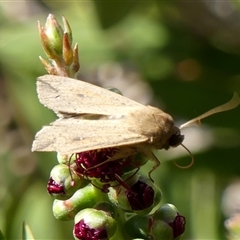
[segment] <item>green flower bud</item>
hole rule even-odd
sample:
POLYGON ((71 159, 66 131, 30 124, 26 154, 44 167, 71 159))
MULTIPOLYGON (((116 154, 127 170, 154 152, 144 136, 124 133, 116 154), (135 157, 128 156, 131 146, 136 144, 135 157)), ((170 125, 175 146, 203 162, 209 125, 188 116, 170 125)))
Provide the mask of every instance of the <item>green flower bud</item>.
MULTIPOLYGON (((152 219, 152 234, 156 233, 155 237, 159 236, 159 231, 163 231, 162 230, 158 230, 159 222, 160 221, 164 222, 170 226, 172 230, 172 234, 173 238, 171 239, 179 239, 179 236, 182 235, 185 230, 185 226, 186 222, 185 217, 180 215, 177 209, 174 205, 170 204, 165 204, 153 214, 152 219)), ((167 233, 170 230, 166 230, 167 233)))
POLYGON ((63 220, 69 220, 73 219, 78 212, 86 208, 93 207, 98 201, 98 197, 97 193, 91 183, 83 188, 76 191, 74 195, 69 199, 64 201, 62 200, 55 200, 53 204, 53 213, 56 219, 63 220))
POLYGON ((74 48, 73 49, 73 62, 71 66, 70 67, 70 76, 75 76, 79 70, 80 69, 80 65, 78 53, 78 44, 75 44, 74 48))
POLYGON ((74 163, 75 159, 76 159, 75 154, 67 155, 69 154, 63 154, 57 153, 57 159, 60 164, 64 164, 69 166, 70 165, 74 163))
POLYGON ((59 25, 57 20, 54 15, 50 14, 48 16, 44 27, 42 27, 40 23, 38 23, 38 27, 41 41, 45 52, 50 59, 54 59, 55 60, 60 58, 62 54, 63 34, 63 30, 61 26, 59 25))
POLYGON ((149 229, 149 220, 148 216, 144 216, 136 215, 126 221, 124 225, 124 229, 131 238, 139 238, 148 239, 149 237, 149 233, 148 235, 149 229))
POLYGON ((126 184, 128 188, 124 187, 120 187, 117 196, 118 205, 123 209, 126 211, 133 211, 138 214, 148 214, 152 209, 158 205, 161 200, 162 195, 161 191, 152 181, 145 177, 138 175, 136 175, 130 179, 126 184))
POLYGON ((74 238, 77 240, 79 239, 83 240, 94 239, 103 240, 107 240, 111 238, 115 233, 117 228, 117 226, 116 222, 109 213, 101 210, 98 210, 89 208, 81 211, 76 215, 74 221, 75 223, 73 231, 74 238))
POLYGON ((69 41, 68 37, 66 33, 64 33, 63 40, 63 49, 62 54, 64 62, 66 66, 70 66, 72 64, 73 60, 73 50, 69 41))
POLYGON ((178 209, 172 204, 165 204, 161 206, 153 215, 153 220, 162 220, 168 223, 168 222, 172 222, 176 216, 178 212, 178 209))
POLYGON ((173 230, 171 226, 165 222, 160 220, 155 220, 157 221, 154 221, 151 227, 151 234, 152 238, 156 240, 160 239, 169 240, 173 240, 173 230))
POLYGON ((48 182, 47 189, 50 195, 51 195, 57 199, 66 199, 70 198, 79 187, 82 186, 86 185, 86 180, 82 179, 72 171, 70 175, 71 170, 67 165, 61 164, 55 166, 52 170, 50 174, 50 178, 48 182))
POLYGON ((72 31, 70 26, 67 20, 63 15, 62 18, 62 19, 64 27, 64 32, 67 36, 70 47, 72 44, 72 31))
POLYGON ((72 32, 70 26, 68 22, 64 17, 62 18, 64 27, 64 31, 58 22, 54 15, 50 14, 49 15, 43 28, 38 21, 38 28, 41 42, 44 50, 48 58, 51 60, 50 63, 41 58, 40 59, 42 63, 48 72, 49 74, 63 76, 74 77, 79 70, 80 66, 78 55, 78 50, 77 43, 73 49, 72 46, 72 32))
POLYGON ((169 204, 165 204, 151 216, 146 216, 136 215, 127 220, 124 225, 124 228, 129 236, 132 238, 138 238, 158 240, 161 239, 166 240, 170 240, 179 239, 181 234, 184 232, 185 222, 185 218, 178 213, 173 205, 169 204))
POLYGON ((101 211, 108 212, 113 218, 115 215, 115 207, 114 209, 113 205, 108 202, 101 202, 99 203, 94 206, 94 209, 99 210, 103 210, 101 211))

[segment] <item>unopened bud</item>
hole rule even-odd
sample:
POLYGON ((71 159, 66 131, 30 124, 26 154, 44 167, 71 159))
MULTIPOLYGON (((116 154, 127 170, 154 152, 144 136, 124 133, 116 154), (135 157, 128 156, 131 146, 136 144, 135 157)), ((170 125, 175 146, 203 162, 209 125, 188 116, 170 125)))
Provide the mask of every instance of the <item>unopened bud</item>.
POLYGON ((91 209, 84 209, 77 214, 74 221, 75 223, 73 233, 76 240, 80 239, 83 240, 95 239, 102 240, 107 240, 111 238, 115 233, 117 226, 115 220, 106 212, 101 210, 91 209))

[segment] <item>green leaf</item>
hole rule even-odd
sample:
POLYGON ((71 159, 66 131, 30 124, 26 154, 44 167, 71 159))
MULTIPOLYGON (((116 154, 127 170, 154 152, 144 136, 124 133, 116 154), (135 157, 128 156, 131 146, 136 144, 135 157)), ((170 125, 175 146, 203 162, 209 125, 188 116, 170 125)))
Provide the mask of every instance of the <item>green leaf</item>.
POLYGON ((24 222, 23 222, 22 237, 23 240, 34 240, 34 238, 31 230, 29 226, 24 222))

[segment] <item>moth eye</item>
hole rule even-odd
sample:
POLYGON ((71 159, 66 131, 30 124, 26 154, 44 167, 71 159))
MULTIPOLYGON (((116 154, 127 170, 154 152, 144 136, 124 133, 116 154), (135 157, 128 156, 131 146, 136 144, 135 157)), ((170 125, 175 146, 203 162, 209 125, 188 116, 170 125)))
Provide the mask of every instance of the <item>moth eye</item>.
POLYGON ((182 143, 184 139, 184 135, 181 135, 180 131, 177 132, 173 134, 172 135, 169 139, 169 146, 173 147, 177 147, 178 146, 182 143))

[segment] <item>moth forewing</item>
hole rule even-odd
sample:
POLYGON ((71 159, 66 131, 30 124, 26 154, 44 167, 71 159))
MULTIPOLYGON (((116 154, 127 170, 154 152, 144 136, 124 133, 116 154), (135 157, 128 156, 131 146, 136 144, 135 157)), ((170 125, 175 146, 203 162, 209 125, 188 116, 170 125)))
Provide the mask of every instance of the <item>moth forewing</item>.
POLYGON ((56 151, 65 154, 75 153, 103 148, 123 146, 124 145, 135 144, 138 142, 146 142, 147 138, 139 134, 128 131, 126 123, 120 119, 116 120, 90 120, 74 119, 71 118, 67 119, 60 119, 54 122, 49 126, 43 127, 36 135, 33 145, 32 150, 35 151, 56 151))
POLYGON ((114 115, 120 112, 122 113, 127 112, 134 107, 139 107, 143 106, 143 105, 127 98, 121 95, 102 88, 83 81, 65 77, 49 75, 45 75, 37 78, 37 89, 38 97, 41 103, 45 106, 52 110, 56 113, 60 115, 65 113, 74 115, 81 114, 91 113, 92 114, 114 115))

